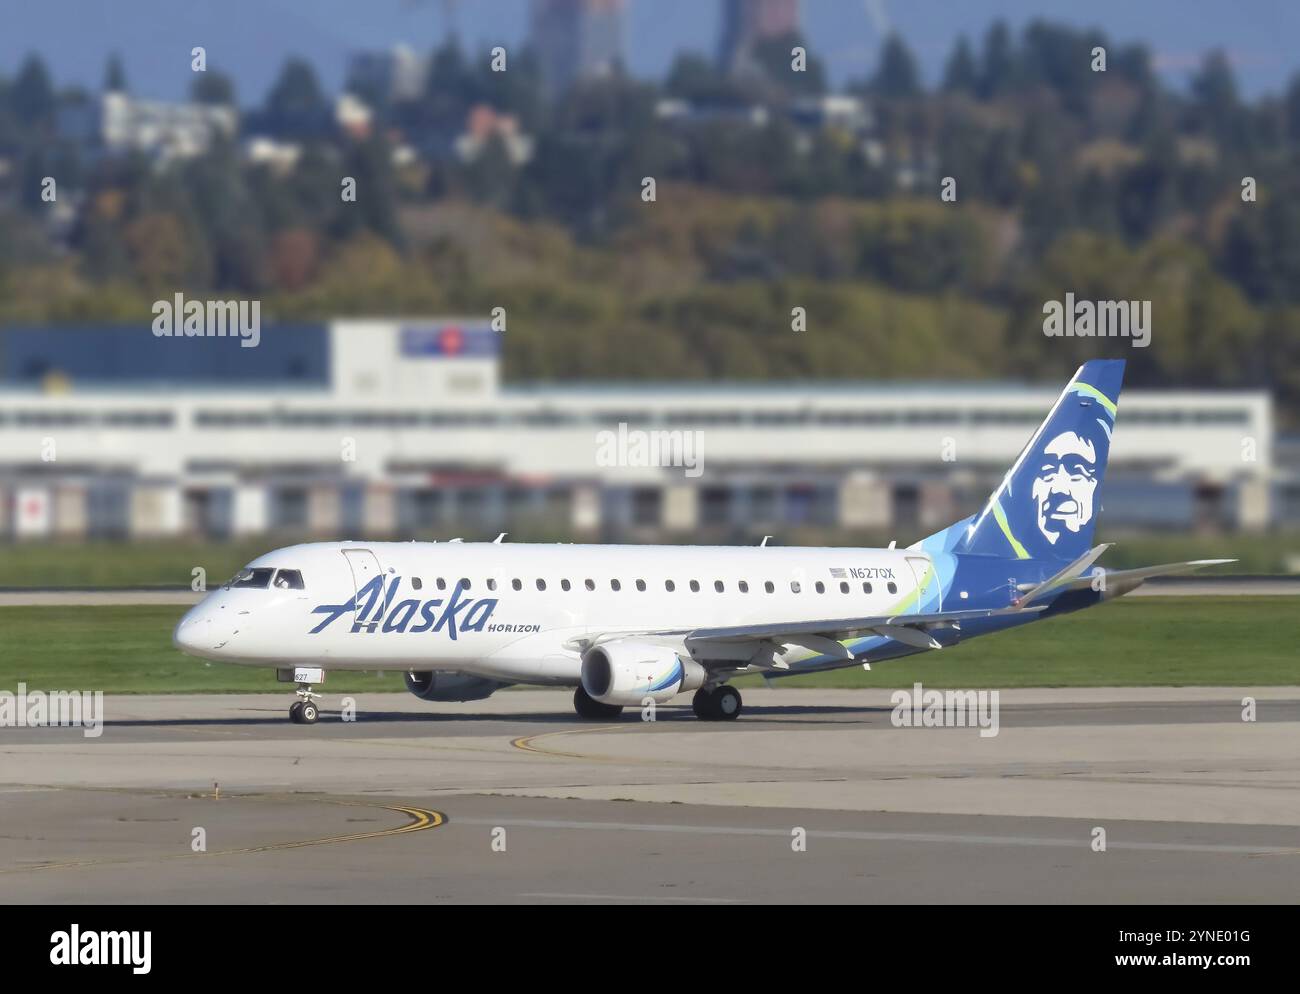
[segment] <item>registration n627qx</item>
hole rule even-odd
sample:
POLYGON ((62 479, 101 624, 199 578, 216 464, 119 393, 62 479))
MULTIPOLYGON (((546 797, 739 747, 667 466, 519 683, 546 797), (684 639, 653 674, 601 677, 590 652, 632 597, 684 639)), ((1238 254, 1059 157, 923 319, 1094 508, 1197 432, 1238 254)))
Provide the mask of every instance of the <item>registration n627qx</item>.
POLYGON ((539 545, 492 543, 335 543, 296 545, 263 555, 188 612, 175 629, 175 644, 187 653, 218 661, 277 667, 282 680, 299 684, 291 720, 311 724, 319 715, 312 687, 328 670, 404 670, 408 690, 426 701, 476 701, 509 684, 574 686, 575 711, 584 718, 609 718, 648 699, 660 703, 692 690, 694 713, 704 720, 734 719, 741 711, 741 694, 726 681, 738 674, 789 675, 873 663, 957 646, 965 640, 1076 610, 1131 591, 1148 578, 1232 560, 1204 560, 1113 572, 1095 565, 1107 546, 1091 546, 1123 374, 1123 360, 1098 360, 1080 366, 982 510, 905 549, 539 545))

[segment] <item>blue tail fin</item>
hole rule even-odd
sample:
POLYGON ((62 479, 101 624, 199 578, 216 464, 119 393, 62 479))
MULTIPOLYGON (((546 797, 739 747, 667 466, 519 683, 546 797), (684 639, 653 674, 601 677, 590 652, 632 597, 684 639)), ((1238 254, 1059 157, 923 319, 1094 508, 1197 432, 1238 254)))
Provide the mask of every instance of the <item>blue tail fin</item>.
POLYGON ((981 512, 969 519, 955 538, 951 551, 1004 557, 1073 560, 1091 549, 1124 369, 1124 360, 1091 360, 1078 369, 981 512))

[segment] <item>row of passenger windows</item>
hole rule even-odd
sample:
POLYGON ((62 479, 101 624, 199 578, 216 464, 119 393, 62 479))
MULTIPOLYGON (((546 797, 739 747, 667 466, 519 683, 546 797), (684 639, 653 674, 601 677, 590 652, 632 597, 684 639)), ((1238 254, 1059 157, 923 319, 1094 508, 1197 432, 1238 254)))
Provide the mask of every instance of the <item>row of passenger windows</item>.
MULTIPOLYGON (((736 583, 736 590, 741 593, 750 593, 749 581, 741 580, 736 583)), ((608 588, 616 593, 622 590, 622 582, 617 579, 610 579, 608 588)), ((724 581, 714 580, 712 589, 717 593, 723 593, 727 590, 724 581)), ((456 584, 459 589, 467 590, 472 588, 472 581, 462 577, 456 584)), ((842 595, 850 593, 853 586, 844 580, 837 584, 842 595)), ((821 581, 817 581, 811 586, 818 594, 827 592, 827 585, 821 581)), ((594 591, 598 588, 595 580, 588 578, 582 582, 587 591, 594 591)), ((517 592, 523 589, 525 582, 517 578, 510 581, 511 588, 517 592)), ((636 590, 642 592, 647 591, 647 582, 638 578, 633 582, 636 590)), ((688 584, 690 592, 701 592, 701 583, 697 580, 690 580, 688 584)), ((790 591, 800 593, 804 587, 799 580, 790 581, 790 591)), ((762 585, 765 592, 770 594, 775 592, 776 586, 773 581, 765 581, 762 585)), ((499 590, 497 579, 488 578, 485 587, 490 591, 499 590)), ((674 580, 664 580, 664 589, 668 592, 673 592, 678 588, 674 580)), ((560 590, 569 591, 574 588, 568 579, 559 579, 560 590)), ((548 589, 546 580, 537 578, 534 582, 538 591, 544 591, 548 589)), ((434 580, 437 590, 447 590, 447 581, 441 577, 434 580)), ((861 585, 863 594, 873 594, 873 584, 864 581, 861 585)), ((414 589, 419 590, 423 588, 422 578, 413 577, 411 582, 414 589)), ((897 584, 890 580, 886 586, 888 593, 897 594, 897 584)))

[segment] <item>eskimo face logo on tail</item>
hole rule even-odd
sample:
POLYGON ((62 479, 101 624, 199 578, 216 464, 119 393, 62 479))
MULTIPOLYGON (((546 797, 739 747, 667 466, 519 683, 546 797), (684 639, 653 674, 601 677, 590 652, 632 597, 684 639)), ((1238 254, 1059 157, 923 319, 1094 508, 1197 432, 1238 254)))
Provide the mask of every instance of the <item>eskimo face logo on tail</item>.
POLYGON ((1072 430, 1058 434, 1048 442, 1031 490, 1039 531, 1054 545, 1064 529, 1076 534, 1092 519, 1094 512, 1094 497, 1097 486, 1097 454, 1095 445, 1072 430))
POLYGON ((311 613, 325 616, 308 634, 318 634, 342 617, 351 618, 351 632, 444 633, 454 641, 460 633, 483 631, 498 602, 495 598, 474 599, 462 596, 466 590, 458 584, 445 602, 440 598, 423 601, 414 598, 397 600, 401 577, 393 577, 385 595, 383 576, 376 576, 345 603, 316 605, 311 613))

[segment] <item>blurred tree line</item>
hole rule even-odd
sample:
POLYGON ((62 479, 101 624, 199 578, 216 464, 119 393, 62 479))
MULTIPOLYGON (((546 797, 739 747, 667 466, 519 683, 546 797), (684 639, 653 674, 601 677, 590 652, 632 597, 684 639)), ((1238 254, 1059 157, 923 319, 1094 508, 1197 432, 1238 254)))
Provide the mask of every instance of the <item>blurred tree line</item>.
MULTIPOLYGON (((375 113, 369 136, 345 135, 309 60, 289 59, 262 103, 242 110, 242 136, 265 135, 301 148, 293 170, 249 164, 237 139, 162 169, 142 156, 93 159, 61 135, 59 112, 94 97, 56 85, 35 55, 0 83, 0 221, 0 320, 141 319, 157 296, 174 292, 260 295, 266 313, 282 318, 508 308, 507 374, 518 378, 929 377, 1039 376, 1053 380, 1074 359, 1099 354, 1129 357, 1132 384, 1274 387, 1292 424, 1300 411, 1300 75, 1283 93, 1245 101, 1222 52, 1210 52, 1185 93, 1162 85, 1143 46, 1114 44, 1102 33, 1035 21, 1017 35, 1001 23, 955 45, 939 83, 928 89, 903 39, 887 38, 873 74, 846 87, 870 112, 866 126, 808 125, 796 112, 829 89, 815 53, 802 74, 789 71, 790 36, 755 52, 760 71, 737 79, 697 53, 680 54, 661 83, 620 76, 583 82, 551 100, 530 52, 512 54, 507 73, 449 43, 433 53, 423 92, 400 100, 353 81, 351 86, 375 113), (1153 300, 1152 346, 1135 350, 1124 340, 1047 339, 1042 333, 1042 303, 1065 296, 1153 300), (490 138, 471 163, 451 153, 473 107, 512 116, 534 143, 527 162, 515 161, 502 138, 490 138), (47 175, 77 207, 69 230, 54 233, 39 191, 47 175), (660 112, 664 100, 684 101, 692 112, 678 118, 660 112), (357 178, 356 203, 340 198, 340 177, 357 178), (943 177, 955 179, 957 202, 940 201, 943 177), (807 332, 792 331, 792 309, 805 309, 807 332), (655 202, 640 197, 646 176, 658 182, 655 202), (1095 48, 1106 50, 1106 71, 1093 71, 1095 48), (1242 200, 1247 177, 1258 199, 1242 200)), ((235 81, 214 70, 196 77, 195 102, 238 103, 235 81)), ((125 66, 109 62, 104 88, 129 90, 125 66)))

